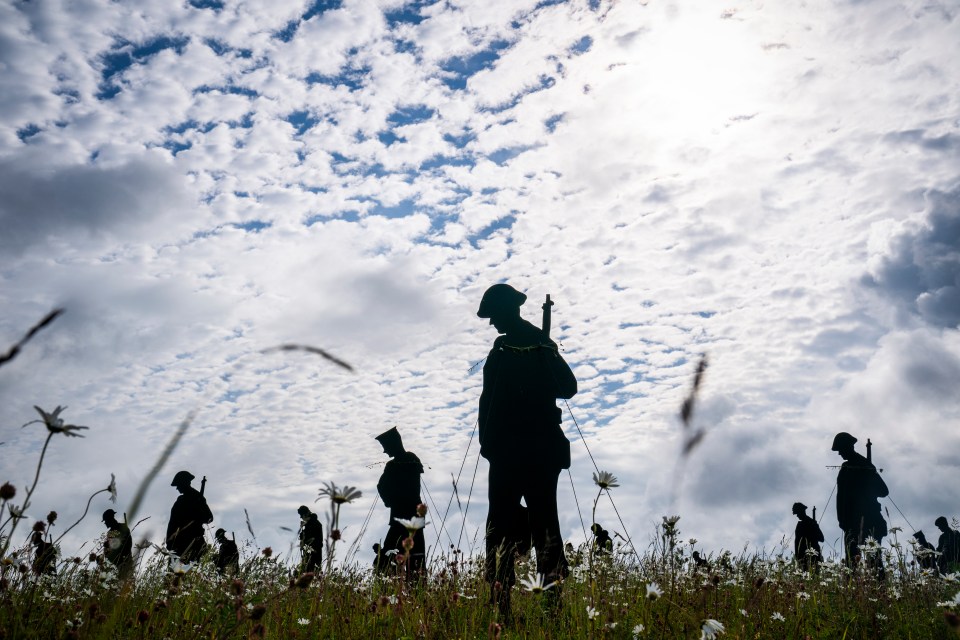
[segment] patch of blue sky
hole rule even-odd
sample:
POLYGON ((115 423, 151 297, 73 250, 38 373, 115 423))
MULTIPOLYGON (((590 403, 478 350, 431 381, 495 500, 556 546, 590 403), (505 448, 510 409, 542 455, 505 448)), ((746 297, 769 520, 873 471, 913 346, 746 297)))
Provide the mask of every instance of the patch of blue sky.
POLYGON ((540 0, 534 8, 534 11, 542 9, 548 7, 567 3, 568 0, 540 0))
POLYGON ((412 106, 401 107, 396 110, 387 116, 386 123, 396 126, 400 126, 424 122, 430 120, 436 112, 432 109, 424 105, 410 105, 412 106))
POLYGON ((54 90, 53 94, 62 98, 66 104, 74 104, 80 101, 81 95, 79 90, 61 87, 54 90))
POLYGON ((572 55, 580 55, 588 51, 591 47, 593 43, 593 39, 589 35, 585 35, 568 49, 572 55))
POLYGON ((496 220, 477 232, 468 236, 467 241, 475 248, 479 248, 479 242, 487 239, 496 233, 511 230, 517 219, 517 217, 513 212, 496 220))
POLYGON ((110 52, 103 54, 99 57, 103 65, 101 73, 100 91, 96 95, 97 99, 103 100, 112 98, 120 92, 120 87, 112 82, 113 77, 135 64, 143 63, 152 56, 162 51, 172 49, 178 54, 182 53, 185 47, 189 42, 189 37, 184 36, 178 37, 160 36, 149 40, 139 45, 125 39, 121 39, 112 47, 110 52))
POLYGON ((520 146, 501 148, 487 155, 488 158, 493 162, 501 166, 510 160, 531 149, 536 147, 538 145, 520 145, 520 146))
POLYGON ((716 313, 715 311, 700 311, 695 314, 703 318, 710 318, 717 314, 716 313))
POLYGON ((469 78, 482 70, 491 68, 498 59, 503 51, 511 46, 510 42, 503 40, 496 40, 484 49, 468 56, 460 56, 451 58, 441 65, 442 69, 450 75, 441 79, 450 89, 461 90, 465 88, 469 78))
POLYGON ((301 23, 310 19, 327 11, 339 8, 342 3, 340 0, 315 0, 299 18, 290 21, 280 30, 273 33, 272 36, 284 42, 289 42, 295 35, 301 23))
POLYGON ((234 48, 220 40, 213 38, 207 38, 202 41, 218 56, 223 56, 229 53, 233 53, 238 57, 247 59, 252 57, 252 49, 242 48, 234 48))
POLYGON ((193 90, 193 95, 217 92, 225 94, 242 95, 249 97, 256 97, 259 95, 257 91, 248 87, 244 87, 231 84, 227 85, 202 85, 193 90))
POLYGON ((273 226, 273 223, 269 221, 264 221, 255 219, 239 223, 233 223, 231 226, 238 229, 253 233, 258 233, 264 229, 268 229, 273 226))
POLYGON ((458 149, 462 149, 477 138, 476 134, 472 132, 467 132, 458 136, 450 134, 443 134, 443 140, 453 145, 458 149))
POLYGON ((210 122, 204 122, 202 123, 196 120, 191 119, 182 122, 176 125, 172 125, 168 126, 163 129, 164 133, 175 135, 181 135, 186 132, 192 130, 197 130, 202 133, 207 133, 216 127, 216 123, 210 122))
POLYGON ((234 403, 239 398, 244 395, 248 395, 254 392, 253 388, 248 390, 230 390, 224 393, 218 400, 220 402, 229 402, 234 403))
POLYGON ((171 139, 167 139, 160 146, 170 151, 171 155, 175 156, 181 152, 192 148, 193 144, 192 142, 184 141, 179 141, 171 139))
POLYGON ((32 123, 22 128, 17 130, 16 134, 19 140, 24 143, 30 138, 39 133, 40 133, 41 129, 38 125, 32 123))
POLYGON ((425 20, 421 13, 422 9, 435 3, 437 0, 412 0, 414 1, 404 3, 399 9, 389 10, 384 12, 384 17, 390 27, 403 23, 416 25, 425 20))
POLYGON ((510 109, 516 106, 526 96, 552 87, 556 84, 556 80, 553 76, 545 75, 541 75, 538 80, 538 83, 516 94, 509 100, 503 103, 490 107, 480 109, 481 111, 491 113, 499 113, 510 109))
POLYGON ((447 166, 455 166, 459 167, 466 166, 472 167, 476 164, 476 160, 471 156, 466 155, 460 156, 456 156, 436 155, 423 162, 419 167, 419 171, 428 171, 447 166))
POLYGON ((293 126, 297 132, 298 135, 306 132, 318 123, 320 119, 314 116, 308 111, 294 111, 284 119, 293 126))
POLYGON ((378 203, 368 210, 368 215, 373 216, 379 216, 389 218, 401 218, 410 216, 415 212, 414 201, 409 199, 402 201, 396 205, 388 206, 378 203))
POLYGON ((223 9, 226 4, 221 0, 188 0, 188 4, 193 7, 199 9, 209 9, 217 12, 223 9))
POLYGON ((314 72, 306 76, 305 81, 308 85, 319 84, 335 87, 344 86, 348 88, 351 92, 362 89, 365 85, 365 79, 370 70, 367 66, 359 68, 349 68, 341 73, 336 75, 322 74, 314 72))
POLYGON ((377 136, 378 140, 383 144, 388 147, 398 142, 404 142, 407 140, 399 136, 391 130, 378 132, 377 136))
POLYGON ((544 123, 545 127, 549 133, 553 133, 556 129, 559 124, 564 121, 566 114, 561 112, 560 114, 556 114, 548 118, 544 123))

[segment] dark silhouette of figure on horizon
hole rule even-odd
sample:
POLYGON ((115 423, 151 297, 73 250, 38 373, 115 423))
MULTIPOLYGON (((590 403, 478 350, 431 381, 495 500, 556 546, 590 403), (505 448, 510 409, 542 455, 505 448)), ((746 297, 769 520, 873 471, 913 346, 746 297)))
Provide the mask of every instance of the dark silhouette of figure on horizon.
POLYGON ((194 477, 189 471, 178 471, 170 485, 176 487, 180 494, 172 508, 166 538, 167 549, 178 556, 181 561, 189 563, 197 560, 207 551, 208 546, 204 538, 204 526, 213 521, 213 516, 202 493, 190 485, 194 477))
POLYGON ((594 536, 593 545, 593 549, 595 556, 610 556, 613 551, 613 541, 608 531, 596 522, 591 525, 591 531, 594 536))
POLYGON ((218 544, 218 551, 214 559, 216 568, 220 574, 225 574, 234 575, 239 572, 239 551, 235 541, 226 537, 226 531, 222 528, 218 528, 215 533, 215 539, 218 544))
POLYGON ((112 509, 108 509, 102 513, 102 521, 108 529, 104 543, 104 558, 115 566, 122 580, 132 575, 133 570, 132 549, 132 535, 127 525, 116 520, 116 512, 112 509))
POLYGON ((916 542, 915 557, 920 568, 925 570, 928 569, 932 570, 937 568, 937 552, 934 546, 927 540, 923 531, 919 530, 912 535, 916 542))
MULTIPOLYGON (((857 439, 849 433, 841 432, 835 436, 832 447, 844 460, 837 477, 837 493, 836 502, 839 527, 844 531, 845 562, 852 568, 858 564, 861 554, 861 548, 868 538, 872 538, 878 545, 887 533, 887 525, 882 516, 878 498, 886 497, 889 493, 887 486, 870 460, 853 450, 857 439)), ((881 554, 879 550, 866 554, 867 565, 876 570, 878 577, 884 577, 881 554)))
MULTIPOLYGON (((418 516, 418 508, 422 503, 420 492, 420 477, 424 471, 421 461, 414 453, 406 450, 403 445, 401 436, 397 428, 393 427, 374 438, 381 444, 385 454, 393 458, 386 463, 377 485, 378 492, 385 505, 390 509, 390 523, 382 548, 385 552, 396 550, 400 558, 408 553, 402 544, 409 536, 408 529, 396 519, 411 520, 418 516)), ((423 528, 419 528, 413 535, 413 546, 409 551, 406 570, 407 579, 411 579, 422 575, 425 561, 426 549, 423 528)))
POLYGON ((323 530, 317 514, 313 513, 306 505, 301 505, 298 509, 301 521, 299 536, 301 555, 301 572, 318 572, 322 564, 323 530))
POLYGON ((798 565, 805 571, 816 570, 823 559, 820 545, 825 540, 821 529, 815 519, 806 514, 807 506, 797 501, 792 508, 792 513, 799 519, 795 530, 794 543, 795 559, 798 565))
MULTIPOLYGON (((483 389, 479 402, 479 428, 480 454, 489 461, 488 486, 489 506, 486 541, 486 579, 493 585, 491 597, 506 617, 510 617, 510 590, 515 581, 516 530, 517 506, 522 498, 527 507, 530 530, 537 559, 537 570, 547 584, 569 574, 569 566, 564 553, 557 506, 557 484, 560 471, 570 467, 570 445, 561 428, 561 412, 555 400, 572 398, 577 392, 577 381, 548 334, 549 325, 545 322, 545 331, 520 317, 520 308, 527 296, 503 282, 488 288, 481 299, 477 316, 488 320, 500 335, 495 340, 483 368, 483 389)), ((558 602, 558 587, 546 592, 558 602)), ((544 304, 544 319, 548 320, 549 306, 544 304)))
POLYGON ((53 542, 44 540, 44 536, 42 532, 36 530, 32 533, 31 542, 35 548, 34 559, 32 566, 33 573, 37 575, 56 575, 56 565, 57 551, 53 542))
POLYGON ((704 558, 703 558, 699 552, 699 551, 692 551, 691 557, 694 562, 694 567, 695 571, 702 570, 706 571, 710 571, 711 567, 710 563, 704 558))
POLYGON ((941 516, 936 519, 935 524, 941 532, 938 540, 937 551, 941 554, 938 559, 938 568, 941 573, 945 574, 957 572, 960 568, 960 532, 949 527, 946 517, 941 516))

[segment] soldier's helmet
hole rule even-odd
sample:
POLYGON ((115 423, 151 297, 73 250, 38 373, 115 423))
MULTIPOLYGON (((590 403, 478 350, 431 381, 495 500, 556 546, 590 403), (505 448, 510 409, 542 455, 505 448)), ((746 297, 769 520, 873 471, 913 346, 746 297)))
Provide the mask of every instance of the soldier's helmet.
POLYGON ((225 529, 221 528, 218 528, 215 533, 215 539, 220 540, 221 538, 224 539, 226 538, 225 533, 225 529))
POLYGON ((944 529, 948 527, 948 520, 943 516, 939 516, 935 521, 935 525, 939 528, 944 529))
POLYGON ((804 513, 808 507, 801 502, 797 502, 793 504, 792 511, 795 514, 804 513))
POLYGON ((394 452, 401 451, 403 446, 401 436, 397 428, 395 426, 390 429, 374 437, 387 451, 394 452))
POLYGON ((527 296, 505 283, 499 283, 493 285, 486 290, 481 300, 477 315, 481 318, 490 318, 499 311, 517 309, 524 304, 527 296))
POLYGON ((102 517, 102 521, 107 523, 108 519, 115 520, 116 513, 114 509, 108 509, 103 512, 102 517))
POLYGON ((191 481, 196 477, 186 470, 182 470, 176 473, 171 483, 171 486, 189 485, 191 481))
POLYGON ((919 541, 925 541, 925 535, 923 531, 921 530, 916 531, 918 532, 913 533, 913 538, 919 541))
POLYGON ((834 439, 831 451, 839 451, 846 448, 852 447, 857 442, 857 438, 846 432, 839 432, 834 439))
POLYGON ((310 515, 311 513, 310 509, 305 505, 301 505, 297 510, 298 514, 302 517, 306 517, 310 515))

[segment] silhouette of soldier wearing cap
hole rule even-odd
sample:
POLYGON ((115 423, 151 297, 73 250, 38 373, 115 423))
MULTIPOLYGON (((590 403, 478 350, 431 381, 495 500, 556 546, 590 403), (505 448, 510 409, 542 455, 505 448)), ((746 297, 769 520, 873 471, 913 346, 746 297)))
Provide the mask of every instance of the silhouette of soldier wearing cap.
POLYGON ((220 574, 226 574, 233 575, 239 572, 239 551, 235 541, 226 537, 226 531, 222 528, 218 528, 215 533, 215 539, 219 547, 214 559, 215 566, 220 574))
POLYGON ((303 572, 317 572, 322 564, 323 530, 317 515, 310 510, 306 505, 302 505, 297 509, 301 519, 301 523, 299 533, 300 547, 302 560, 301 565, 303 572))
POLYGON ((166 545, 168 550, 176 554, 182 562, 194 562, 202 556, 208 547, 204 539, 204 525, 213 521, 213 516, 202 493, 190 485, 194 477, 189 471, 178 471, 170 485, 176 487, 180 494, 172 508, 166 536, 166 545))
POLYGON ((102 513, 102 521, 108 528, 104 544, 104 557, 117 568, 118 573, 121 578, 129 577, 132 573, 133 566, 132 561, 132 536, 127 524, 118 522, 115 517, 116 513, 113 509, 108 509, 102 513))
MULTIPOLYGON (((855 567, 861 555, 861 547, 868 537, 879 543, 887 533, 887 525, 881 514, 881 508, 877 499, 889 495, 888 488, 872 463, 853 449, 857 439, 849 433, 841 432, 835 436, 832 447, 844 460, 837 477, 837 493, 836 502, 839 527, 843 530, 846 561, 849 567, 855 567)), ((866 556, 867 564, 876 569, 879 577, 883 576, 882 558, 879 551, 866 556)))
POLYGON ((937 552, 933 545, 927 540, 923 531, 919 530, 912 535, 916 542, 915 557, 921 569, 937 569, 937 552))
MULTIPOLYGON (((516 531, 517 504, 523 499, 528 510, 529 525, 537 558, 537 570, 548 583, 567 575, 569 567, 563 551, 556 496, 559 472, 570 466, 570 447, 561 427, 561 412, 555 400, 572 398, 578 392, 576 379, 554 343, 542 329, 521 318, 520 308, 527 296, 509 285, 500 283, 489 287, 482 297, 477 315, 488 320, 500 335, 496 339, 483 367, 483 389, 479 402, 479 428, 480 454, 489 461, 488 489, 489 501, 486 543, 486 579, 493 585, 492 598, 507 617, 510 612, 510 588, 515 582, 515 544, 511 533, 516 531)), ((556 597, 556 589, 546 592, 556 597)))
POLYGON ((806 514, 807 506, 797 501, 792 508, 792 513, 797 516, 798 520, 795 531, 794 542, 795 560, 803 571, 816 570, 823 559, 820 544, 825 540, 821 529, 815 519, 806 514))
POLYGON ((593 546, 593 551, 596 556, 608 556, 612 554, 613 548, 613 542, 607 530, 597 523, 591 524, 591 531, 594 535, 593 546))
MULTIPOLYGON (((386 463, 377 485, 378 492, 385 505, 390 508, 390 524, 382 548, 384 553, 395 549, 402 558, 407 552, 403 546, 403 541, 410 536, 407 528, 396 521, 397 518, 409 520, 417 516, 418 507, 422 502, 420 494, 420 477, 425 470, 418 456, 404 448, 398 429, 394 427, 375 437, 382 446, 384 453, 393 458, 386 463)), ((425 561, 425 540, 422 527, 413 534, 413 547, 409 551, 407 578, 411 579, 422 572, 425 561)))
POLYGON ((938 559, 938 568, 942 574, 957 572, 960 568, 960 532, 950 528, 947 520, 943 515, 936 519, 935 524, 941 532, 938 542, 937 551, 941 554, 938 559))

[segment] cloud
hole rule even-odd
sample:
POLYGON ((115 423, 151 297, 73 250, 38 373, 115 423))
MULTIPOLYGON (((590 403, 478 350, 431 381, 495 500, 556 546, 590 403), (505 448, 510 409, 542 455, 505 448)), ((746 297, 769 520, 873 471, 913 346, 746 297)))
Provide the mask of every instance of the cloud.
POLYGON ((886 296, 910 313, 935 326, 949 328, 960 328, 960 189, 946 192, 934 190, 927 194, 928 208, 926 220, 915 228, 905 231, 892 240, 888 255, 883 256, 873 271, 862 278, 864 284, 886 296))

